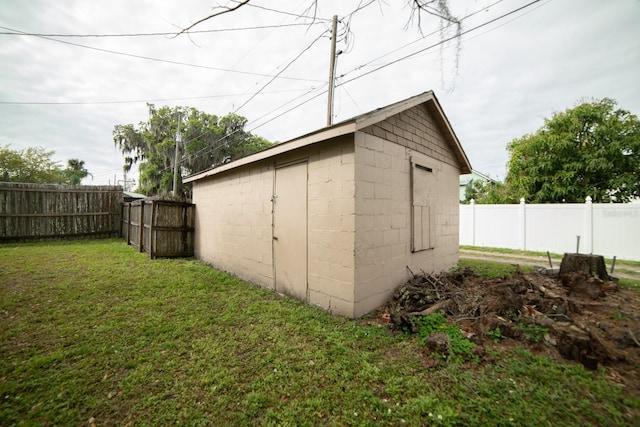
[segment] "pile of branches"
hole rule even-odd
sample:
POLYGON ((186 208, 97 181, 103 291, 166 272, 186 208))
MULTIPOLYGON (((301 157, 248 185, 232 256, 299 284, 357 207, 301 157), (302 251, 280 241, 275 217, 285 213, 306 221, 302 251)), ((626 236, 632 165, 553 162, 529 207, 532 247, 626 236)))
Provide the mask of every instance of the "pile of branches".
POLYGON ((474 301, 481 299, 470 295, 463 285, 466 276, 475 275, 472 270, 467 269, 460 273, 452 274, 430 274, 424 273, 415 275, 407 282, 396 290, 385 311, 389 314, 392 326, 401 330, 408 328, 413 332, 417 332, 414 320, 415 316, 425 316, 433 313, 440 312, 457 317, 474 316, 478 308, 474 301))
MULTIPOLYGON (((418 317, 438 312, 444 313, 450 320, 464 327, 474 343, 481 344, 487 331, 499 329, 503 337, 527 341, 521 324, 526 323, 539 326, 538 330, 547 330, 544 343, 556 348, 566 358, 582 362, 586 367, 594 369, 598 362, 625 360, 625 356, 602 338, 602 331, 591 325, 588 316, 582 315, 586 307, 601 306, 607 294, 616 293, 617 286, 613 282, 605 281, 580 273, 564 274, 560 279, 534 274, 523 274, 518 270, 514 276, 494 279, 478 276, 470 268, 460 272, 436 274, 417 274, 396 290, 392 298, 383 309, 392 329, 418 333, 418 317)), ((634 331, 630 329, 616 340, 628 340, 630 346, 640 346, 634 331)))

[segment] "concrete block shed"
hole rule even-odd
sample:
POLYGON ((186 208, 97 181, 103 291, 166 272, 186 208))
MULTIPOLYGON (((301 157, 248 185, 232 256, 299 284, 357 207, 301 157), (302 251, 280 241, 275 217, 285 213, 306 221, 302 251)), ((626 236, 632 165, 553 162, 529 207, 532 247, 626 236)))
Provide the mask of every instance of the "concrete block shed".
POLYGON ((339 315, 359 317, 385 303, 397 287, 410 277, 410 271, 440 272, 456 264, 459 253, 459 175, 472 172, 469 161, 434 93, 430 91, 277 145, 268 149, 186 178, 185 182, 193 182, 193 200, 196 205, 195 234, 195 254, 200 259, 246 280, 305 301, 339 315))

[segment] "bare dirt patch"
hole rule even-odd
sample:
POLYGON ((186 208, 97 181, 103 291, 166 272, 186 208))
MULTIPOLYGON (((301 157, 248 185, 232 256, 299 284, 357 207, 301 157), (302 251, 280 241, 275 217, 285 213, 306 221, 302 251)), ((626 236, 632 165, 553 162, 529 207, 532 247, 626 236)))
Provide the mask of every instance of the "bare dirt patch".
POLYGON ((612 281, 600 279, 581 272, 552 276, 534 273, 524 274, 518 270, 513 277, 489 278, 475 274, 471 269, 438 275, 420 274, 397 289, 391 301, 377 311, 380 321, 388 323, 393 329, 416 331, 418 318, 435 312, 445 313, 450 321, 459 325, 465 335, 481 349, 491 347, 502 349, 526 344, 535 352, 580 363, 588 369, 605 368, 610 380, 622 384, 631 395, 640 395, 640 294, 637 290, 621 287, 612 281))

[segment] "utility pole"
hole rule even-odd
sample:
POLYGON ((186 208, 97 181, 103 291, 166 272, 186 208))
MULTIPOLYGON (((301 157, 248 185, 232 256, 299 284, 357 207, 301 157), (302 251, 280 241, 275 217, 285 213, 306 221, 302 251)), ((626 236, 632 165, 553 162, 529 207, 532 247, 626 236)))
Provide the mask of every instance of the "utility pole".
POLYGON ((337 21, 337 15, 334 15, 332 22, 331 45, 331 51, 329 73, 328 101, 327 112, 327 126, 330 126, 332 123, 333 117, 333 99, 334 93, 335 71, 336 55, 337 21))
POLYGON ((181 123, 181 115, 179 115, 178 120, 178 128, 176 134, 176 140, 175 153, 174 162, 173 185, 173 190, 172 192, 174 197, 177 197, 178 184, 179 166, 179 144, 181 141, 180 125, 181 123))

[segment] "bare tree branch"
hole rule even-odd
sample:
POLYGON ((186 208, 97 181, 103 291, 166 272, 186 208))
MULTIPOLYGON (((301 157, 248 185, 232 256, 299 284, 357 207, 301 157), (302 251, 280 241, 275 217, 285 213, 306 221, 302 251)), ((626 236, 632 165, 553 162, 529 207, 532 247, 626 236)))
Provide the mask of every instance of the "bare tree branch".
POLYGON ((406 0, 411 9, 411 15, 407 26, 417 20, 417 27, 422 34, 422 12, 425 12, 442 20, 457 26, 459 31, 461 27, 461 20, 452 14, 448 6, 448 0, 406 0))
POLYGON ((236 5, 232 7, 224 7, 223 10, 214 13, 208 16, 197 21, 190 26, 183 29, 174 37, 176 37, 188 31, 197 25, 212 18, 219 16, 226 13, 232 12, 249 3, 250 0, 244 0, 242 1, 238 1, 236 5))

